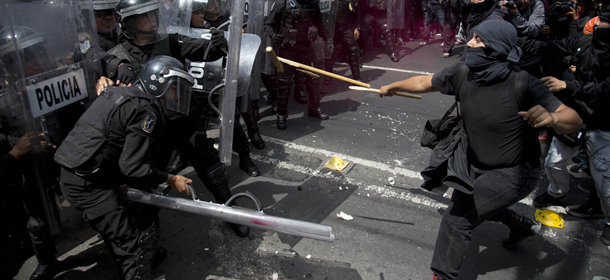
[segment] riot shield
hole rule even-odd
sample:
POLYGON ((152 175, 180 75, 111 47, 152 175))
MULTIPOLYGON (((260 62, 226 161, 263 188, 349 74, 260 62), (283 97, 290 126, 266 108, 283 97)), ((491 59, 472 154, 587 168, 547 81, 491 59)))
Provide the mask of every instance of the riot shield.
MULTIPOLYGON (((262 73, 269 75, 276 75, 276 69, 271 59, 267 54, 263 54, 264 61, 263 63, 264 67, 262 69, 262 73)), ((277 54, 278 48, 272 40, 263 32, 260 36, 262 41, 262 47, 264 50, 265 48, 271 46, 277 54)), ((264 0, 260 2, 264 3, 263 4, 263 19, 268 16, 271 8, 273 6, 274 0, 264 0)))
POLYGON ((160 0, 160 4, 159 9, 168 34, 178 33, 183 34, 187 34, 189 27, 190 27, 191 15, 193 11, 193 0, 182 0, 168 1, 160 0))
POLYGON ((53 148, 59 145, 83 112, 87 103, 96 98, 95 87, 96 77, 93 56, 83 55, 90 52, 98 52, 97 37, 92 7, 82 9, 82 2, 72 1, 33 2, 7 1, 2 0, 0 8, 0 73, 2 79, 0 98, 0 111, 2 118, 10 129, 9 135, 16 139, 23 136, 30 137, 31 151, 19 161, 28 197, 36 205, 35 210, 31 215, 39 221, 41 226, 38 233, 44 236, 53 236, 61 230, 56 197, 59 166, 53 162, 53 148))
POLYGON ((387 20, 388 30, 404 29, 405 21, 405 0, 387 0, 387 20))
MULTIPOLYGON (((265 1, 246 1, 245 14, 247 16, 246 33, 255 35, 262 39, 266 37, 264 34, 264 13, 265 1)), ((264 56, 266 56, 263 45, 259 43, 259 47, 253 62, 253 68, 251 74, 254 78, 250 80, 249 94, 247 99, 242 101, 240 110, 245 113, 250 100, 255 100, 260 98, 261 78, 260 80, 261 69, 264 64, 264 56)), ((242 41, 247 40, 243 36, 242 41)), ((245 56, 242 51, 242 56, 245 56)))

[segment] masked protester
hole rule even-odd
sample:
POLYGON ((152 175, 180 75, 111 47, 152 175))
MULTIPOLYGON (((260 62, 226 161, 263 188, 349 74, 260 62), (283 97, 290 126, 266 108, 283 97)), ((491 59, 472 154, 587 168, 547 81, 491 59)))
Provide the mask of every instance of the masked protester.
POLYGON ((541 155, 537 129, 546 126, 566 134, 579 129, 582 121, 574 110, 561 103, 540 81, 524 72, 513 69, 512 64, 519 59, 521 51, 517 44, 517 32, 511 24, 504 21, 490 20, 482 23, 473 30, 474 36, 467 44, 469 49, 464 63, 457 63, 435 74, 414 77, 381 87, 380 96, 389 96, 398 91, 417 93, 439 91, 444 94, 455 95, 460 104, 463 128, 467 137, 468 153, 466 160, 467 174, 461 174, 475 179, 471 183, 473 189, 470 193, 454 189, 449 205, 442 217, 431 266, 435 279, 458 279, 459 270, 472 237, 472 230, 487 220, 504 223, 510 230, 510 234, 502 243, 505 248, 513 248, 527 238, 536 234, 542 226, 508 208, 525 197, 535 189, 540 175, 539 159, 541 155))

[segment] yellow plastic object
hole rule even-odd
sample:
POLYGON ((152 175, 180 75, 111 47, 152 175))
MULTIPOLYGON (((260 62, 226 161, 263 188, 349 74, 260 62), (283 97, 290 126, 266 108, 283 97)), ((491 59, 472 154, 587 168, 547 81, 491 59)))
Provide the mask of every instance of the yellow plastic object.
POLYGON ((324 167, 335 171, 341 171, 347 167, 349 163, 350 162, 345 161, 340 158, 332 158, 326 163, 324 167))
POLYGON ((541 209, 537 209, 535 213, 535 220, 540 222, 542 224, 551 227, 559 228, 563 228, 564 224, 564 221, 561 215, 551 210, 546 209, 542 210, 541 209))

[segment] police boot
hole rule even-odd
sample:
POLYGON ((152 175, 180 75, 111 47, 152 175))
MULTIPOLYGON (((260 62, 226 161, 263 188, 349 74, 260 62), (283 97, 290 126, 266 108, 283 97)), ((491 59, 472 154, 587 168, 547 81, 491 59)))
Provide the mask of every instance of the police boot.
POLYGON ((349 48, 349 56, 350 60, 348 60, 352 75, 353 79, 356 80, 361 81, 360 70, 360 55, 357 46, 354 46, 349 48))
POLYGON ((287 129, 287 116, 285 115, 280 115, 278 114, 277 116, 277 120, 276 125, 279 130, 283 130, 287 129))
POLYGON ((152 259, 151 264, 153 269, 159 266, 167 257, 167 250, 163 247, 158 247, 154 249, 154 255, 152 259))
POLYGON ((55 256, 56 252, 54 237, 44 237, 42 226, 39 220, 34 217, 30 217, 26 226, 30 236, 32 244, 38 263, 37 267, 30 277, 30 280, 41 280, 52 279, 56 274, 60 272, 59 263, 55 256))
POLYGON ((60 265, 59 261, 55 260, 53 262, 45 264, 44 265, 39 263, 38 265, 30 277, 30 280, 50 280, 54 278, 60 271, 59 266, 60 265))
MULTIPOLYGON (((225 167, 221 162, 217 162, 216 164, 209 168, 204 179, 203 178, 203 183, 213 196, 216 202, 220 204, 224 204, 232 195, 229 186, 228 179, 225 167)), ((239 225, 231 223, 226 223, 234 232, 238 237, 246 237, 250 234, 250 230, 248 226, 239 225)))
MULTIPOLYGON (((130 279, 152 279, 153 262, 157 253, 156 245, 159 237, 159 230, 156 224, 154 223, 140 233, 137 243, 139 250, 135 263, 136 263, 135 269, 130 269, 125 272, 125 278, 130 279)), ((160 264, 166 257, 159 255, 157 262, 160 264), (162 256, 163 260, 161 260, 162 256)))
POLYGON ((256 118, 254 115, 253 108, 249 108, 251 109, 247 112, 242 114, 242 116, 246 125, 248 131, 248 135, 250 139, 251 142, 255 148, 260 150, 265 148, 265 144, 260 134, 260 133, 259 129, 257 125, 256 118))
POLYGON ((287 122, 286 122, 288 110, 288 101, 290 93, 290 88, 291 84, 290 81, 290 77, 282 76, 278 76, 277 83, 276 82, 277 88, 277 92, 278 94, 276 102, 277 106, 277 125, 278 129, 283 130, 287 129, 287 122))
POLYGON ((387 46, 388 52, 390 57, 393 62, 397 62, 399 61, 399 57, 397 53, 395 51, 395 42, 393 34, 391 32, 387 32, 385 33, 384 34, 384 38, 385 36, 387 42, 387 46))
POLYGON ((251 107, 250 107, 252 111, 253 117, 255 121, 256 122, 260 121, 261 117, 260 116, 259 106, 258 103, 258 99, 251 101, 251 107))
POLYGON ((308 92, 310 92, 309 97, 310 100, 308 108, 308 115, 323 120, 329 119, 329 116, 323 112, 319 106, 320 102, 320 93, 319 95, 320 87, 320 78, 313 78, 308 82, 307 87, 308 92))
POLYGON ((239 154, 240 160, 239 167, 244 171, 250 176, 258 176, 260 173, 259 169, 256 166, 252 161, 250 157, 250 149, 248 140, 240 123, 237 120, 234 127, 233 150, 239 154))
POLYGON ((515 213, 516 217, 511 223, 507 224, 510 230, 509 236, 506 240, 502 241, 503 246, 508 249, 515 248, 518 244, 522 242, 527 238, 535 235, 539 232, 541 228, 541 224, 537 223, 530 219, 526 217, 521 216, 515 213))
POLYGON ((307 98, 307 93, 305 83, 306 83, 306 79, 305 74, 302 73, 298 71, 295 71, 294 82, 295 80, 294 96, 294 100, 298 103, 302 104, 306 104, 308 103, 307 98))

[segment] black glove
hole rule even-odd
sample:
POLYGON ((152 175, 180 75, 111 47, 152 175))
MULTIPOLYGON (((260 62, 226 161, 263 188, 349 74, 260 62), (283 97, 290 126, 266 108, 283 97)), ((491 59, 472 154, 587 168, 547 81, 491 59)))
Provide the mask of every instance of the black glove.
POLYGON ((117 67, 117 81, 119 81, 123 84, 133 84, 136 80, 137 77, 133 70, 133 66, 128 63, 124 63, 117 67))
POLYGON ((227 41, 225 37, 224 36, 224 32, 220 30, 216 29, 212 29, 211 32, 211 42, 214 47, 218 50, 223 49, 225 49, 227 45, 227 41))
POLYGON ((282 46, 280 45, 282 44, 284 40, 284 36, 280 34, 274 34, 272 38, 273 42, 278 46, 282 46))

